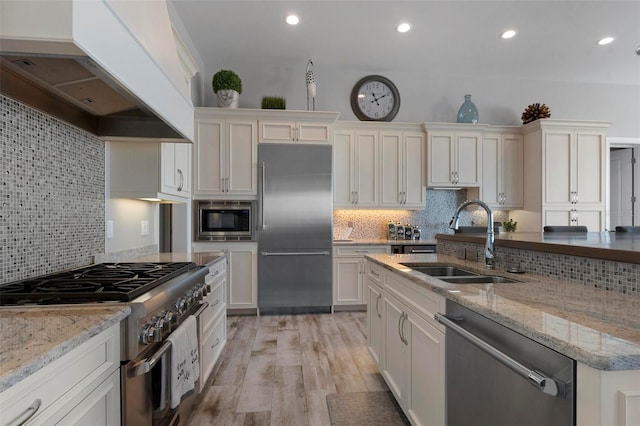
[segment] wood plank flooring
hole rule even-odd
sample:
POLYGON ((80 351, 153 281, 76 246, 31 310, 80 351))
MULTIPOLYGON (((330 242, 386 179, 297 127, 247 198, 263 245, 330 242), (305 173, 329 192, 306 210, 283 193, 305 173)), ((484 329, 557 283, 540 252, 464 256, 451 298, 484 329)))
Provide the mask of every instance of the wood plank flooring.
POLYGON ((228 316, 228 340, 219 369, 190 419, 189 426, 212 425, 294 425, 325 426, 330 424, 326 401, 326 394, 334 393, 388 390, 374 362, 366 349, 366 312, 342 312, 331 314, 284 316, 228 316))

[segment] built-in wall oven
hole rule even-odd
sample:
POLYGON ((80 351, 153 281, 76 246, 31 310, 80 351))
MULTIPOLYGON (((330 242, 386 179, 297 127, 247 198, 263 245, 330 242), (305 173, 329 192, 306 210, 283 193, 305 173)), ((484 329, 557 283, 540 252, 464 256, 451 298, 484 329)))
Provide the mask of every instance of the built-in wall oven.
POLYGON ((255 210, 253 201, 230 201, 196 200, 194 203, 194 237, 196 241, 248 241, 255 240, 255 229, 254 218, 255 210))

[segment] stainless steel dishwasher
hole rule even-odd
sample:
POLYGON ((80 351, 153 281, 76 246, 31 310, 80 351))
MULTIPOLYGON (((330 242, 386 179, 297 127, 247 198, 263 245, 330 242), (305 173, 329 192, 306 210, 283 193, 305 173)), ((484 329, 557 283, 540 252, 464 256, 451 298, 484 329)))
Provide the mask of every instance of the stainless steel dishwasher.
POLYGON ((446 300, 446 315, 436 314, 435 318, 446 327, 446 409, 448 426, 482 426, 575 425, 575 378, 576 362, 557 352, 454 302, 446 300))

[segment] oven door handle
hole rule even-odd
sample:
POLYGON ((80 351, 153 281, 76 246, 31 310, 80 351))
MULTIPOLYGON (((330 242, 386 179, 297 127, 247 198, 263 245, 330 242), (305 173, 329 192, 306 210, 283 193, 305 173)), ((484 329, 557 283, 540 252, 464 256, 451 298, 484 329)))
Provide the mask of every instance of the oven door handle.
POLYGON ((158 350, 153 355, 138 362, 128 368, 128 372, 130 377, 140 376, 146 374, 160 361, 162 357, 172 346, 171 341, 166 340, 158 350))
POLYGON ((554 379, 550 378, 539 372, 528 368, 512 358, 453 322, 452 320, 442 314, 436 313, 433 318, 477 347, 489 355, 502 364, 511 369, 541 391, 546 394, 553 396, 559 396, 558 385, 554 379))
POLYGON ((199 317, 209 306, 209 302, 204 302, 200 305, 202 306, 193 314, 196 319, 199 319, 199 317))

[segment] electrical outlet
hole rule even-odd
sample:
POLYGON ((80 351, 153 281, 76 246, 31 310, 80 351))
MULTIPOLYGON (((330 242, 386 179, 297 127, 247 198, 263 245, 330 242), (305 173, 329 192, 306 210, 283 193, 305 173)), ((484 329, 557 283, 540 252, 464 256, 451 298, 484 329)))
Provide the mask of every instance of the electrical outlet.
POLYGON ((466 260, 466 249, 463 247, 459 248, 458 248, 456 252, 457 258, 462 260, 466 260))
POLYGON ((145 220, 142 220, 141 223, 141 234, 142 236, 146 236, 149 235, 149 221, 145 220))
POLYGON ((112 221, 107 221, 106 224, 106 239, 112 239, 114 235, 114 222, 112 221))

